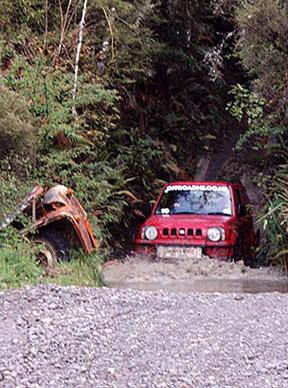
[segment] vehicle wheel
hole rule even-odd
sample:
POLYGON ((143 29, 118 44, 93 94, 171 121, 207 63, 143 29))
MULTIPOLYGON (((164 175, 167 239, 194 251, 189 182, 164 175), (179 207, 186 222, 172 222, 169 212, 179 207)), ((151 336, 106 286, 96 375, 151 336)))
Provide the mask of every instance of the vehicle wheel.
POLYGON ((39 238, 35 238, 33 241, 35 245, 39 246, 39 251, 37 255, 37 262, 38 260, 40 264, 47 266, 53 266, 56 262, 57 264, 58 258, 57 253, 54 246, 48 241, 44 238, 40 237, 39 238))
POLYGON ((241 260, 243 255, 243 248, 242 239, 240 236, 236 241, 233 252, 233 258, 235 262, 241 260))
POLYGON ((254 243, 254 247, 257 248, 259 247, 260 243, 260 234, 261 236, 260 231, 260 229, 257 229, 257 230, 254 243))
POLYGON ((34 243, 40 246, 40 251, 38 255, 38 259, 42 264, 47 265, 51 265, 55 264, 59 260, 70 261, 71 257, 70 256, 70 245, 68 241, 57 231, 53 231, 51 230, 44 233, 34 238, 34 243))
POLYGON ((249 253, 244 256, 244 263, 246 266, 250 266, 251 268, 255 268, 255 253, 253 247, 251 247, 249 253))

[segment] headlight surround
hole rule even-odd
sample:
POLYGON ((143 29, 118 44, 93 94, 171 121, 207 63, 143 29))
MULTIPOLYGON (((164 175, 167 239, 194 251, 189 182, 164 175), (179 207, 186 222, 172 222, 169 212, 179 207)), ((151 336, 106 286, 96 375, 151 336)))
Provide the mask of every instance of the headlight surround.
POLYGON ((224 228, 218 227, 211 227, 213 228, 209 228, 208 231, 207 236, 209 240, 213 242, 224 241, 225 239, 225 232, 224 228))
POLYGON ((142 239, 144 236, 144 239, 149 240, 156 240, 158 236, 157 228, 154 226, 149 226, 144 228, 142 234, 142 239))

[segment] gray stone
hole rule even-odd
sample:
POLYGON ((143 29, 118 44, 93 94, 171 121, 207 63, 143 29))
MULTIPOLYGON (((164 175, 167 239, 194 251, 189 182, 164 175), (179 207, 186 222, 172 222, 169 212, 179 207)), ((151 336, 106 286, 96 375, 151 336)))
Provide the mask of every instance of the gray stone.
POLYGON ((52 285, 11 290, 0 293, 0 379, 2 387, 93 387, 124 388, 128 387, 151 388, 231 387, 235 388, 271 386, 276 388, 286 386, 288 377, 287 346, 284 335, 288 329, 288 295, 275 293, 257 295, 249 294, 184 294, 162 291, 144 291, 97 288, 56 287, 52 285))

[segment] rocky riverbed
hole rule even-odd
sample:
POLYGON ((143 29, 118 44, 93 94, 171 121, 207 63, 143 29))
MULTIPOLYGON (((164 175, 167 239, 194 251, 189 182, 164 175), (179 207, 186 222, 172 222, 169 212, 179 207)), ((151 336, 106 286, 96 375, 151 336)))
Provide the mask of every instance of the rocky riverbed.
POLYGON ((177 387, 181 388, 196 387, 288 387, 288 338, 288 294, 272 293, 254 295, 238 293, 225 294, 215 293, 180 293, 125 290, 102 288, 98 289, 69 287, 62 288, 54 285, 47 285, 0 292, 0 387, 156 387, 177 387))

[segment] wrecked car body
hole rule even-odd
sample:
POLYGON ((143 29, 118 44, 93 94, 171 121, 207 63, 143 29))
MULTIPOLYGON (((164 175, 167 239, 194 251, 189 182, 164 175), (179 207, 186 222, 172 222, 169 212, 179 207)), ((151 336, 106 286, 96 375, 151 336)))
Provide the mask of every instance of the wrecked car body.
POLYGON ((0 224, 0 231, 10 224, 20 230, 21 234, 27 236, 32 239, 35 244, 39 245, 39 260, 47 264, 51 264, 59 259, 69 261, 70 259, 71 249, 81 247, 89 255, 95 247, 97 249, 97 243, 94 237, 85 211, 75 196, 73 190, 62 185, 58 185, 45 192, 43 187, 37 186, 31 191, 17 207, 15 211, 6 216, 2 224, 0 224), (19 218, 21 212, 31 220, 31 224, 25 228, 19 218))

